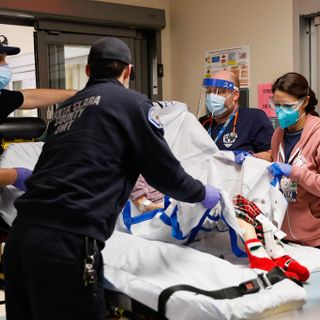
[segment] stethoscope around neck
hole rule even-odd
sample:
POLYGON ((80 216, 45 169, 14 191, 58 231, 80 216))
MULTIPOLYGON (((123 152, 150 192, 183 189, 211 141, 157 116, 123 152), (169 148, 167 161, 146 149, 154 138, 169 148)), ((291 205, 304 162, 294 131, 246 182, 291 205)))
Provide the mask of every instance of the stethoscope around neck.
MULTIPOLYGON (((234 140, 237 138, 237 134, 236 130, 238 117, 238 107, 237 110, 231 114, 228 120, 227 120, 219 131, 215 139, 213 140, 216 142, 218 141, 224 132, 231 121, 233 120, 233 126, 232 130, 229 134, 229 137, 234 140)), ((214 122, 213 116, 212 115, 201 124, 205 127, 209 124, 207 131, 210 136, 211 136, 212 128, 212 126, 214 122)))

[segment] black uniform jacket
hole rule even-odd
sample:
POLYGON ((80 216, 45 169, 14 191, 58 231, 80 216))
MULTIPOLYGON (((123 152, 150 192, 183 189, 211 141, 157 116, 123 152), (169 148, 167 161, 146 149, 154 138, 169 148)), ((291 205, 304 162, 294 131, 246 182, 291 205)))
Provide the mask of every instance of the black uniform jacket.
POLYGON ((0 90, 0 122, 1 122, 6 119, 9 114, 18 108, 22 105, 24 100, 23 95, 21 92, 17 91, 11 91, 3 89, 4 90, 0 90))
POLYGON ((125 88, 119 81, 111 79, 90 80, 85 88, 60 106, 48 128, 48 137, 32 176, 26 183, 28 191, 18 199, 15 204, 19 214, 14 223, 30 223, 91 236, 104 242, 112 233, 117 215, 125 205, 140 172, 151 185, 160 191, 178 200, 189 202, 201 202, 205 196, 205 189, 202 183, 187 174, 173 155, 163 137, 163 131, 151 109, 153 105, 145 96, 137 92, 125 88))

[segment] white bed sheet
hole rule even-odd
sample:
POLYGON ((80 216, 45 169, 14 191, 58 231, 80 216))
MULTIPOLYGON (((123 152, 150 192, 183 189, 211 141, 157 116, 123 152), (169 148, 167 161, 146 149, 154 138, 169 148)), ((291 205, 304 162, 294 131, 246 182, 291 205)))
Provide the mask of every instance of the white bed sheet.
MULTIPOLYGON (((226 287, 237 285, 242 282, 256 277, 256 270, 240 267, 211 255, 186 246, 148 240, 124 233, 116 231, 107 242, 103 254, 105 265, 105 277, 120 291, 151 308, 157 310, 158 297, 162 290, 170 286, 178 284, 188 284, 206 290, 216 290, 226 287)), ((167 304, 167 318, 172 319, 254 319, 286 310, 297 309, 305 303, 307 297, 304 289, 290 280, 283 280, 268 290, 262 290, 257 293, 243 296, 235 299, 215 300, 205 296, 187 292, 176 292, 169 300, 167 304)))

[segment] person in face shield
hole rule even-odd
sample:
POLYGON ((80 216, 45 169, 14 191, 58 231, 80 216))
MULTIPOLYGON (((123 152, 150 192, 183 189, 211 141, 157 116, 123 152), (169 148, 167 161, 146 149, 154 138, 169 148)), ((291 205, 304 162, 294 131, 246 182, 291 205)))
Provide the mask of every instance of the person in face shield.
POLYGON ((203 93, 206 109, 206 115, 199 119, 202 124, 219 148, 221 150, 235 150, 256 153, 269 150, 271 139, 273 132, 273 127, 270 121, 262 110, 251 108, 239 108, 239 99, 240 95, 239 90, 239 79, 232 71, 223 70, 215 73, 212 78, 205 78, 203 82, 203 93))
POLYGON ((283 222, 282 229, 287 235, 286 239, 293 242, 309 246, 320 247, 320 155, 320 119, 315 109, 318 101, 306 78, 300 74, 294 72, 290 72, 283 75, 276 80, 272 87, 273 97, 270 101, 270 105, 275 108, 280 126, 274 133, 271 144, 271 153, 265 155, 264 160, 275 161, 269 168, 272 173, 277 176, 280 182, 280 187, 284 195, 288 201, 288 208, 283 222))

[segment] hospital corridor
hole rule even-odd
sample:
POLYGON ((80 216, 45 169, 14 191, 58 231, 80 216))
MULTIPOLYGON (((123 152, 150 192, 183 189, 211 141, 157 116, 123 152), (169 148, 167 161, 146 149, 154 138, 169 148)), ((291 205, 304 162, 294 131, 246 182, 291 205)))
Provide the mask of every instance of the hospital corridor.
POLYGON ((319 320, 320 314, 320 0, 314 0, 75 0, 29 1, 11 0, 0 3, 0 320, 241 320, 319 320))

